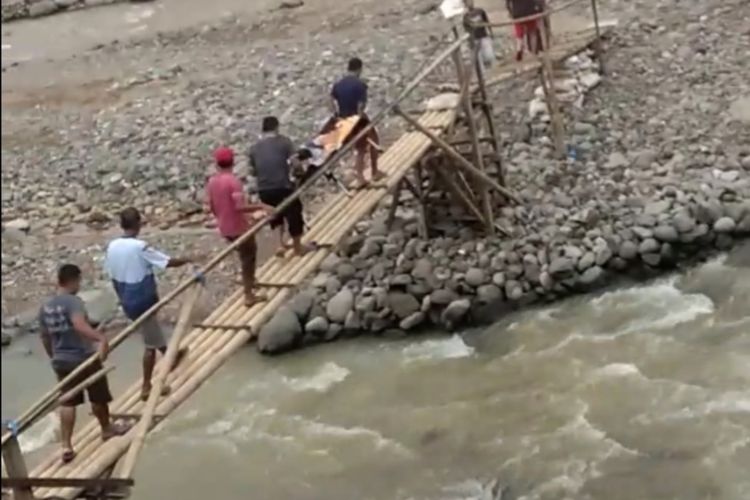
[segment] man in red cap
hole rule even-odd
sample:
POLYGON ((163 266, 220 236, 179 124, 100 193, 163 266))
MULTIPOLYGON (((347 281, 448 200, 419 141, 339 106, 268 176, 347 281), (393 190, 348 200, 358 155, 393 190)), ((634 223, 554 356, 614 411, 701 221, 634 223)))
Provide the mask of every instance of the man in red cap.
MULTIPOLYGON (((206 187, 206 209, 215 216, 220 234, 228 241, 233 242, 250 229, 251 225, 248 221, 247 213, 254 219, 257 214, 264 215, 272 211, 272 207, 259 203, 248 203, 243 184, 233 172, 234 160, 234 154, 232 149, 225 147, 220 147, 214 153, 216 168, 216 173, 211 176, 206 187)), ((255 293, 255 274, 257 247, 255 238, 251 237, 242 243, 238 249, 241 267, 246 306, 249 307, 263 299, 255 293)))

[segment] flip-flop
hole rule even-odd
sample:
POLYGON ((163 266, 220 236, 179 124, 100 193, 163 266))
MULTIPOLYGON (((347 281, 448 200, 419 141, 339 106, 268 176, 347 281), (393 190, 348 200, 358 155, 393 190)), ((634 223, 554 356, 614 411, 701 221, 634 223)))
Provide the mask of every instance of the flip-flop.
POLYGON ((72 449, 68 449, 63 451, 61 459, 63 464, 68 464, 72 462, 76 457, 77 453, 72 449))

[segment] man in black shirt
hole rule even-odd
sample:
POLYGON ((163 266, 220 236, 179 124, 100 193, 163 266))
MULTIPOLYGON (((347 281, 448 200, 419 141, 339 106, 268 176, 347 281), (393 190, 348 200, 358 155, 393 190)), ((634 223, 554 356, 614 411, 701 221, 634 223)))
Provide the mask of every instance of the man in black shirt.
POLYGON ((463 25, 467 32, 471 33, 472 37, 475 41, 481 67, 483 71, 494 63, 495 57, 491 28, 488 26, 489 22, 488 16, 485 10, 474 6, 474 0, 464 0, 466 11, 463 18, 463 25))
MULTIPOLYGON (((333 86, 331 93, 331 105, 334 112, 334 119, 329 122, 320 133, 325 133, 335 124, 335 120, 359 115, 359 120, 352 130, 350 136, 355 136, 370 123, 365 110, 367 103, 367 94, 368 88, 361 78, 363 63, 359 58, 351 58, 348 64, 348 73, 333 86)), ((379 139, 377 132, 373 126, 364 137, 357 142, 356 147, 355 171, 359 188, 366 183, 364 176, 365 155, 369 154, 371 165, 371 172, 373 182, 386 176, 378 170, 379 139)))

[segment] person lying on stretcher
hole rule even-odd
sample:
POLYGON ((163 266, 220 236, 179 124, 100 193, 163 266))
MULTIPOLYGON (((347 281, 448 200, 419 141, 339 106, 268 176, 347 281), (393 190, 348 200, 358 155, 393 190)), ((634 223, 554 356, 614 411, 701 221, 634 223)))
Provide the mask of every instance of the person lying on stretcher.
MULTIPOLYGON (((365 112, 368 87, 360 78, 363 64, 359 58, 351 58, 348 64, 348 73, 333 86, 331 93, 331 107, 334 114, 321 131, 321 136, 335 129, 338 121, 356 116, 360 117, 347 136, 353 137, 370 124, 369 118, 365 112)), ((364 174, 365 164, 365 154, 370 156, 371 180, 376 181, 386 176, 378 168, 379 140, 377 132, 373 126, 356 144, 356 157, 355 161, 356 189, 367 184, 364 174)))

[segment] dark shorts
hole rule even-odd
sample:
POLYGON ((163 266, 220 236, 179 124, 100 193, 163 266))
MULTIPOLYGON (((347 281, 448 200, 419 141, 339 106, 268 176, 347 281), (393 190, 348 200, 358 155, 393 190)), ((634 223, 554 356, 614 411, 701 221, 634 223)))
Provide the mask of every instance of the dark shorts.
MULTIPOLYGON (((283 211, 271 221, 271 228, 278 228, 285 220, 291 237, 298 237, 302 235, 304 231, 304 226, 303 207, 300 200, 296 199, 283 211)), ((288 188, 284 189, 276 189, 259 191, 259 197, 262 202, 266 204, 274 207, 278 206, 293 193, 293 189, 288 188)))
MULTIPOLYGON (((85 402, 84 395, 85 391, 91 404, 107 404, 113 400, 108 384, 107 377, 103 376, 94 382, 85 389, 69 400, 61 403, 61 406, 73 407, 81 405, 85 402)), ((90 376, 102 369, 102 365, 100 361, 95 362, 62 386, 61 391, 63 395, 81 383, 90 376)), ((57 376, 58 381, 62 381, 65 377, 76 369, 82 362, 53 361, 52 366, 57 376)))

